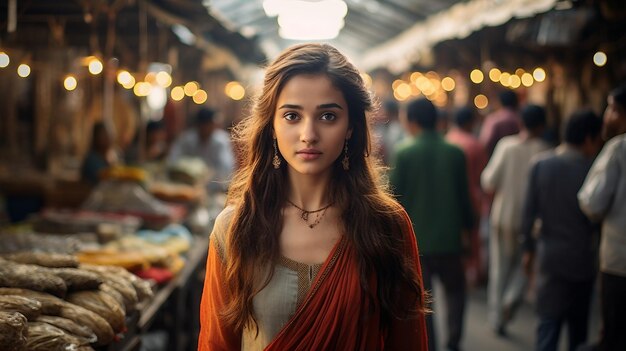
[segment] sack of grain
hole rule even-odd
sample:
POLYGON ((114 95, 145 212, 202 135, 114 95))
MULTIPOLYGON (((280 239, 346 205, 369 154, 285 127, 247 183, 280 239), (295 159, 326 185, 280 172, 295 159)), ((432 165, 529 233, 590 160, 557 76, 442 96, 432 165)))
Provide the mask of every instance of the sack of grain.
POLYGON ((98 340, 95 345, 98 346, 107 345, 113 341, 115 334, 110 324, 104 319, 95 313, 80 306, 67 302, 65 302, 61 310, 60 316, 71 320, 81 325, 84 325, 91 329, 96 335, 98 340))
POLYGON ((96 290, 86 290, 72 293, 67 295, 66 300, 77 305, 85 308, 97 314, 106 320, 111 326, 114 332, 121 332, 125 331, 125 313, 123 309, 114 298, 102 291, 96 290))
POLYGON ((64 332, 63 330, 49 324, 40 322, 28 322, 27 350, 32 351, 74 351, 82 344, 79 340, 64 332))
POLYGON ((45 272, 44 270, 33 265, 20 264, 2 260, 0 263, 0 287, 21 288, 50 293, 59 297, 63 297, 67 291, 67 287, 63 279, 49 272, 45 272))
POLYGON ((0 350, 8 350, 4 347, 10 346, 10 350, 20 351, 25 350, 27 331, 27 320, 25 316, 18 312, 6 312, 0 311, 0 350))
POLYGON ((41 302, 41 312, 42 314, 58 316, 63 305, 63 300, 55 296, 45 293, 26 289, 16 288, 0 288, 0 295, 14 295, 26 297, 41 302))
POLYGON ((113 271, 101 268, 104 266, 86 265, 81 265, 80 268, 99 274, 99 275, 103 282, 109 285, 121 294, 124 300, 124 309, 128 315, 137 308, 138 300, 137 292, 131 282, 127 280, 124 276, 111 272, 113 271))
POLYGON ((3 254, 1 257, 7 260, 24 264, 31 264, 53 268, 58 268, 69 267, 74 268, 78 267, 79 262, 75 256, 71 255, 52 253, 35 252, 29 251, 25 251, 23 252, 18 252, 7 254, 3 254))
POLYGON ((150 282, 139 277, 125 269, 121 267, 115 266, 90 266, 91 270, 96 270, 100 272, 111 273, 115 275, 119 276, 130 282, 135 289, 137 293, 139 302, 143 302, 144 300, 148 300, 152 298, 154 294, 150 282))
POLYGON ((26 297, 13 295, 2 295, 0 298, 0 311, 11 312, 18 312, 25 316, 29 321, 33 320, 41 314, 42 305, 39 301, 31 299, 26 297))
POLYGON ((55 268, 49 270, 53 273, 64 280, 66 285, 67 285, 68 291, 73 291, 90 290, 97 289, 102 282, 101 278, 96 274, 92 272, 80 269, 74 268, 55 268))
POLYGON ((41 315, 35 320, 38 322, 46 323, 54 326, 61 329, 80 340, 82 344, 89 344, 97 342, 97 337, 95 333, 88 327, 84 325, 80 325, 73 321, 69 319, 61 317, 55 316, 41 315))

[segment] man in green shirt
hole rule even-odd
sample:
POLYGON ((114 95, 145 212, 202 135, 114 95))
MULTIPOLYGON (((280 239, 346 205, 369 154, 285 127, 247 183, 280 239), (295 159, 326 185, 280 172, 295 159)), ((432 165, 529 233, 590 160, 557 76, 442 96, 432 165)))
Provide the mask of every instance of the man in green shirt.
MULTIPOLYGON (((444 287, 447 307, 447 322, 448 332, 446 346, 448 350, 458 350, 462 333, 465 302, 465 279, 462 258, 468 240, 467 234, 474 224, 474 216, 469 196, 465 159, 462 150, 446 141, 436 130, 437 118, 437 109, 428 99, 419 99, 409 103, 407 109, 408 129, 413 138, 400 146, 396 151, 394 166, 391 172, 390 181, 395 193, 412 220, 420 252, 424 284, 427 290, 432 290, 432 278, 436 275, 444 287)), ((432 318, 431 314, 427 319, 429 350, 436 350, 432 318)))

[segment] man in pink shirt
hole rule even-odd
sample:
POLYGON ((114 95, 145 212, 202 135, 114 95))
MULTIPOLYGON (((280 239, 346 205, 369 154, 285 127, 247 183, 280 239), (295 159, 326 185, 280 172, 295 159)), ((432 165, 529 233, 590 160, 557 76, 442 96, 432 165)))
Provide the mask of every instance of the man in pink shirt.
POLYGON ((479 139, 486 149, 490 158, 497 143, 503 137, 519 133, 520 129, 520 119, 518 111, 518 98, 515 92, 507 90, 500 93, 499 97, 501 108, 490 114, 484 120, 480 133, 479 139))
MULTIPOLYGON (((480 183, 480 176, 487 162, 487 154, 484 147, 477 138, 473 135, 473 131, 476 121, 476 114, 474 110, 468 107, 463 107, 456 112, 454 118, 454 126, 450 129, 446 135, 446 140, 450 143, 459 146, 463 151, 467 160, 466 164, 467 168, 469 190, 472 204, 476 213, 481 210, 481 205, 484 195, 480 183)), ((480 239, 478 235, 478 228, 477 226, 470 232, 470 246, 469 259, 466 263, 466 275, 469 283, 474 284, 483 277, 480 255, 480 239)))

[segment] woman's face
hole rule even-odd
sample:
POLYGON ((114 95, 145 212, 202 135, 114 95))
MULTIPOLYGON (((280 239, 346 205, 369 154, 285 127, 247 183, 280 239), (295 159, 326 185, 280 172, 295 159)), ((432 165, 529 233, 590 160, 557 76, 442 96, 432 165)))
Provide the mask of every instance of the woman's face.
POLYGON ((291 78, 284 86, 278 96, 273 119, 273 125, 279 151, 288 165, 290 174, 321 175, 331 171, 333 163, 341 156, 346 139, 350 138, 352 131, 350 127, 348 106, 342 92, 333 85, 327 76, 321 75, 298 75, 291 78))
POLYGON ((616 103, 613 96, 608 96, 608 105, 604 113, 603 122, 603 126, 602 135, 605 140, 607 140, 619 134, 626 132, 626 112, 624 108, 620 104, 616 103))

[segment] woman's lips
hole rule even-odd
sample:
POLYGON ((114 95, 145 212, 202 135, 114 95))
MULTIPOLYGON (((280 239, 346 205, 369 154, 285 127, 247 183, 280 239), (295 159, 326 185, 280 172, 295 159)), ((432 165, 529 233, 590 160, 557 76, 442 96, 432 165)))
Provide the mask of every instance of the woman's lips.
POLYGON ((305 149, 297 152, 297 155, 304 160, 314 160, 319 158, 322 154, 322 152, 318 150, 310 149, 305 149))

